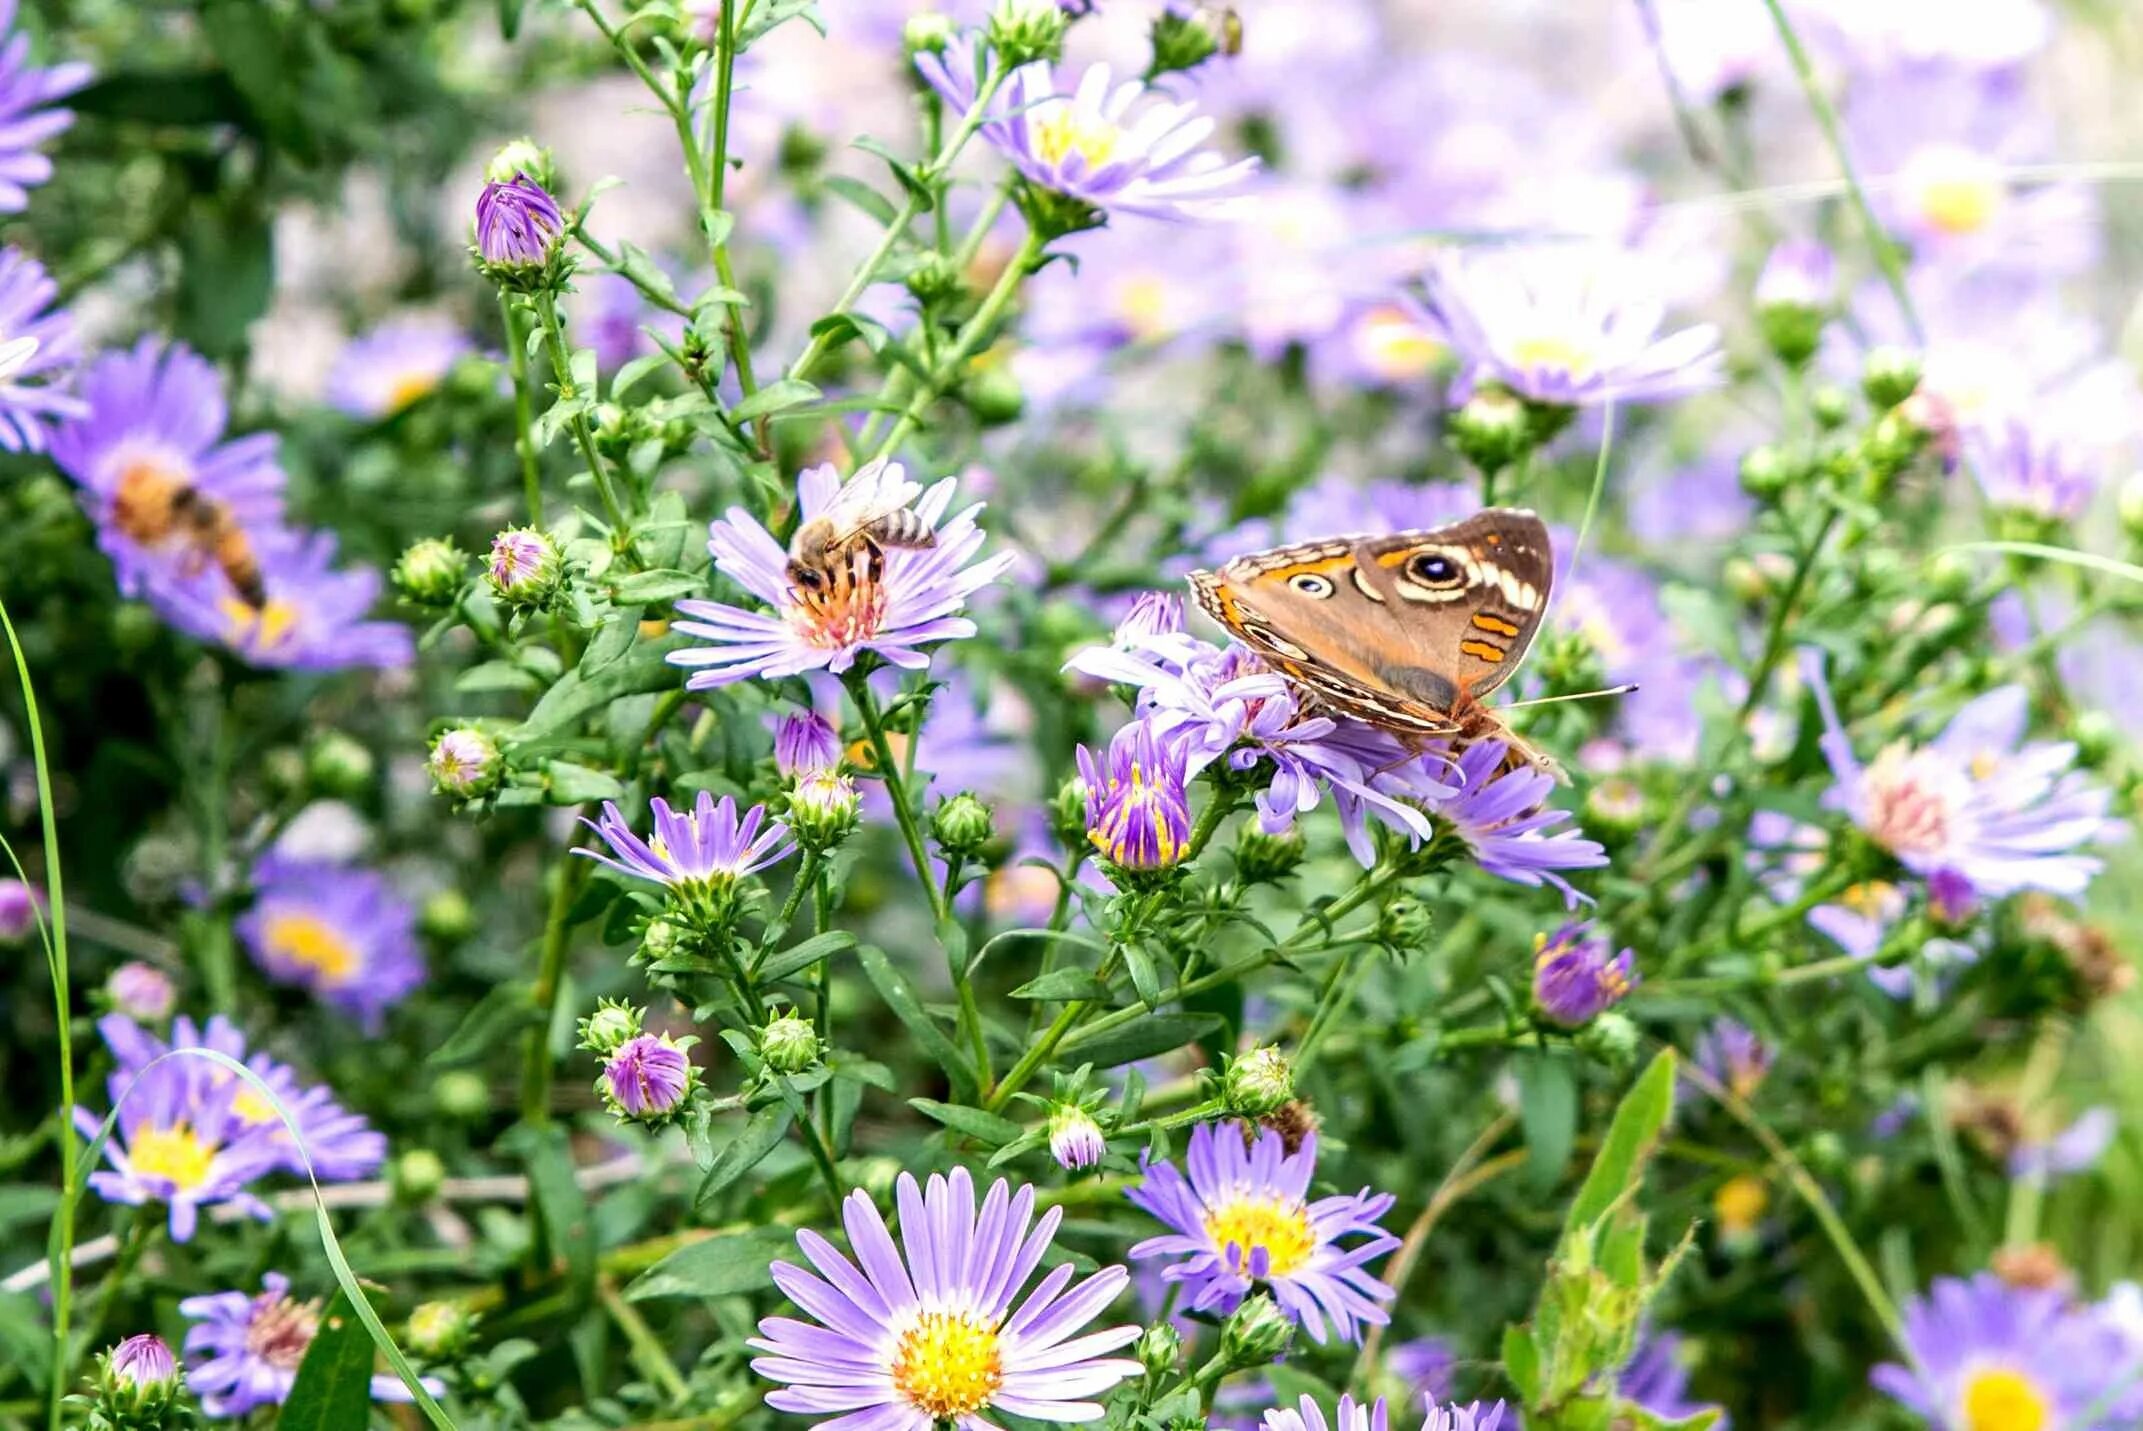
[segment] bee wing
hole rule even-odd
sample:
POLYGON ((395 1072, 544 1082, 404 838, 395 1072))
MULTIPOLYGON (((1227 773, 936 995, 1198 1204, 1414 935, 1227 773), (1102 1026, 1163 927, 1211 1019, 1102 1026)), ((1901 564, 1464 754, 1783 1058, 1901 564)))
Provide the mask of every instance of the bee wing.
POLYGON ((861 471, 839 489, 813 519, 827 521, 844 540, 889 514, 905 508, 922 494, 920 485, 900 477, 889 476, 889 466, 861 471))

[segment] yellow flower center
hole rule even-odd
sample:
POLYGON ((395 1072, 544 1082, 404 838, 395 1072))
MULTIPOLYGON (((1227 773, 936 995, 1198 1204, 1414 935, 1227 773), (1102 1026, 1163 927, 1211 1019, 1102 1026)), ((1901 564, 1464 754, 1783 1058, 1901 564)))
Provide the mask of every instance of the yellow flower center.
POLYGON ((965 1312, 925 1312, 898 1338, 891 1371, 894 1386, 910 1404, 940 1422, 970 1415, 987 1404, 1003 1382, 999 1337, 996 1327, 965 1312))
POLYGON ((1128 279, 1118 287, 1116 295, 1117 312, 1124 327, 1136 337, 1148 339, 1160 337, 1167 333, 1168 287, 1162 279, 1152 274, 1139 274, 1128 279))
POLYGON ((1209 1212, 1204 1226, 1208 1235, 1236 1273, 1270 1279, 1288 1275, 1304 1265, 1317 1246, 1306 1208, 1298 1203, 1271 1199, 1235 1198, 1209 1212), (1263 1271, 1258 1271, 1261 1251, 1263 1271))
POLYGON ((398 376, 387 388, 385 407, 388 413, 397 413, 432 393, 438 386, 440 378, 436 373, 413 371, 398 376))
POLYGON ((362 961, 356 946, 338 930, 319 918, 309 914, 279 914, 266 921, 264 940, 272 953, 318 973, 331 984, 343 984, 359 971, 362 961))
POLYGON ((1962 1431, 2043 1431, 2051 1424, 2052 1414, 2048 1398, 2029 1377, 2011 1368, 1993 1367, 1975 1372, 1966 1383, 1961 1406, 1962 1431))
POLYGON ((1038 119, 1032 127, 1035 150, 1049 165, 1059 166, 1075 154, 1091 169, 1105 165, 1112 157, 1122 132, 1119 127, 1097 114, 1082 110, 1074 104, 1064 103, 1057 106, 1054 112, 1038 119))
POLYGON ((218 1148, 195 1133, 183 1120, 168 1127, 142 1127, 131 1137, 128 1156, 134 1170, 142 1175, 167 1179, 182 1191, 198 1188, 206 1181, 218 1148))
POLYGON ((270 599, 262 608, 256 609, 233 597, 224 597, 220 607, 226 622, 229 641, 235 645, 250 645, 262 649, 271 649, 283 644, 298 625, 299 613, 297 608, 279 599, 270 599))
POLYGON ((1744 1236, 1755 1229, 1768 1207, 1769 1193, 1762 1180, 1750 1174, 1741 1174, 1727 1180, 1717 1191, 1714 1198, 1714 1212, 1722 1231, 1731 1236, 1744 1236))
POLYGON ((1926 225, 1946 235, 1963 236, 1979 233, 1987 227, 2004 201, 2005 191, 1997 167, 1984 156, 1965 148, 1943 148, 1918 156, 1911 168, 1916 171, 1912 191, 1918 213, 1926 225))
POLYGON ((1868 918, 1885 919, 1892 917, 1895 911, 1896 886, 1885 881, 1863 881, 1848 887, 1840 896, 1840 903, 1854 912, 1868 918))
POLYGON ((1575 380, 1582 380, 1591 376, 1596 368, 1595 354, 1578 342, 1560 334, 1541 334, 1519 340, 1511 346, 1509 357, 1514 366, 1531 369, 1547 369, 1562 373, 1575 380))
POLYGON ((234 1096, 231 1107, 232 1114, 249 1126, 277 1121, 277 1114, 267 1102, 249 1083, 234 1096))
POLYGON ((1423 377, 1433 371, 1445 356, 1446 348, 1404 312, 1395 308, 1383 307, 1364 314, 1357 332, 1359 349, 1365 362, 1382 377, 1393 380, 1423 377))

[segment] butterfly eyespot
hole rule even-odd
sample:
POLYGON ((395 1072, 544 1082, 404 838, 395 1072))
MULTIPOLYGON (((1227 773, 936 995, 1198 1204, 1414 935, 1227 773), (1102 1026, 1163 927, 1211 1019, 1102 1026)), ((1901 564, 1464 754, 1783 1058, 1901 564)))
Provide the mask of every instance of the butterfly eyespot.
POLYGON ((1322 574, 1305 572, 1296 574, 1288 579, 1288 585, 1297 592, 1313 598, 1322 599, 1330 597, 1335 589, 1331 580, 1322 574))
POLYGON ((1465 579, 1459 565, 1449 557, 1439 553, 1430 552, 1415 555, 1406 563, 1406 574, 1412 580, 1422 585, 1434 588, 1445 588, 1459 585, 1465 579))

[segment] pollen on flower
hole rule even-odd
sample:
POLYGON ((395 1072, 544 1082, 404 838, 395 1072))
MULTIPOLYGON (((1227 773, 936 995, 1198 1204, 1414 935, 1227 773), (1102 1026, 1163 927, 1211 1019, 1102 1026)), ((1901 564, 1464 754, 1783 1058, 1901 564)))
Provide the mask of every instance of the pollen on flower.
POLYGON ((1449 350, 1403 309, 1387 305, 1371 310, 1359 320, 1354 337, 1365 364, 1382 377, 1393 380, 1413 379, 1429 374, 1444 358, 1449 350))
POLYGON ((346 983, 359 969, 362 962, 355 946, 339 931, 310 913, 277 914, 266 921, 262 939, 271 952, 293 963, 315 971, 331 983, 346 983))
POLYGON ((389 413, 399 412, 435 391, 439 381, 438 374, 412 370, 395 378, 388 387, 386 393, 386 406, 389 413))
POLYGON ((1056 112, 1038 120, 1034 125, 1035 151, 1051 165, 1061 165, 1068 157, 1076 155, 1091 169, 1098 169, 1112 158, 1122 133, 1119 126, 1074 104, 1058 105, 1056 112))
POLYGON ((299 618, 298 608, 283 600, 273 598, 258 610, 233 597, 224 597, 220 603, 220 610, 227 624, 229 641, 234 645, 272 648, 281 645, 296 628, 299 618))
POLYGON ((319 1305, 315 1302, 303 1302, 272 1293, 265 1293, 256 1300, 252 1318, 245 1334, 245 1349, 278 1368, 294 1369, 301 1363, 317 1332, 319 1323, 319 1305))
POLYGON ((883 584, 869 580, 835 582, 826 593, 809 602, 795 602, 786 606, 783 613, 792 630, 809 645, 832 651, 872 640, 882 629, 888 599, 883 584))
POLYGON ((894 1386, 910 1404, 939 1421, 967 1417, 987 1404, 1003 1382, 1000 1340, 996 1327, 967 1312, 924 1312, 898 1340, 891 1371, 894 1386))
POLYGON ((1522 368, 1552 370, 1582 382, 1591 377, 1597 369, 1596 355, 1580 343, 1566 336, 1557 334, 1540 334, 1519 339, 1510 346, 1509 358, 1514 365, 1522 368))
POLYGON ((129 1157, 135 1171, 141 1175, 168 1179, 177 1189, 188 1190, 200 1187, 207 1180, 217 1149, 188 1126, 187 1122, 181 1121, 167 1127, 141 1127, 130 1140, 129 1157))
POLYGON ((178 464, 158 454, 142 453, 130 457, 122 463, 112 501, 112 520, 126 535, 146 544, 159 541, 172 533, 173 500, 189 485, 188 475, 178 464))
POLYGON ((1304 1265, 1318 1244, 1306 1208, 1297 1202, 1268 1199, 1237 1198, 1220 1204, 1208 1214, 1205 1226, 1208 1235, 1236 1273, 1260 1279, 1285 1277, 1304 1265))
POLYGON ((1714 1212, 1722 1232, 1730 1237, 1744 1236, 1754 1230, 1768 1208, 1769 1192, 1761 1179, 1749 1174, 1739 1174, 1722 1184, 1714 1196, 1714 1212))
POLYGON ((1934 760, 1921 758, 1925 754, 1899 742, 1884 749, 1866 769, 1867 832, 1892 853, 1936 852, 1944 848, 1948 840, 1952 804, 1934 760))
POLYGON ((1999 172, 1989 158, 1962 148, 1945 148, 1922 156, 1913 167, 1920 171, 1913 186, 1918 214, 1929 227, 1949 236, 1965 236, 1984 231, 2001 205, 2005 193, 1999 172))
POLYGON ((1963 1390, 1959 1421, 1962 1431, 2043 1431, 2052 1421, 2048 1397, 2028 1376, 2011 1368, 1996 1366, 1982 1369, 1970 1375, 1963 1390))

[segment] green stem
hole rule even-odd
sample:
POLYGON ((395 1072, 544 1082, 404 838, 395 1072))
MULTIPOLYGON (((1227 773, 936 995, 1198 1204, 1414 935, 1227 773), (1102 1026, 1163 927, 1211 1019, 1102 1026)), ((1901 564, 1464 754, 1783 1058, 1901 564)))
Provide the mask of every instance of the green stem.
POLYGON ((538 959, 538 971, 531 998, 539 1019, 526 1035, 521 1102, 522 1120, 534 1127, 549 1124, 552 1069, 549 1041, 562 979, 567 944, 568 916, 589 864, 569 854, 553 881, 538 959))
POLYGON ((521 468, 524 495, 531 523, 540 528, 544 520, 540 470, 532 433, 533 409, 527 358, 527 333, 512 298, 502 290, 500 297, 502 317, 505 326, 515 408, 515 445, 521 468))
POLYGON ((659 1386, 671 1405, 680 1405, 690 1399, 691 1389, 655 1333, 633 1305, 621 1296, 612 1278, 606 1275, 597 1280, 597 1297, 625 1337, 636 1365, 645 1377, 659 1386))
POLYGON ((1030 229, 1019 248, 973 316, 965 323, 954 343, 911 398, 896 422, 875 447, 869 460, 876 460, 893 453, 908 434, 918 426, 924 413, 977 351, 986 337, 994 331, 1018 289, 1042 252, 1046 241, 1036 232, 1030 229))
MULTIPOLYGON (((569 420, 571 430, 595 484, 607 518, 612 526, 614 542, 622 541, 628 527, 628 522, 598 451, 593 433, 583 411, 575 411, 569 420)), ((546 291, 537 296, 537 308, 555 375, 559 401, 573 401, 579 396, 571 368, 571 353, 566 343, 554 293, 546 291)))
POLYGON ((1185 848, 1183 864, 1194 863, 1226 817, 1236 808, 1237 798, 1233 790, 1222 790, 1215 793, 1197 819, 1185 848))
MULTIPOLYGON (((710 155, 702 171, 704 213, 708 217, 723 211, 726 194, 729 125, 737 45, 735 0, 721 0, 719 15, 719 45, 710 155)), ((747 400, 759 391, 742 305, 730 304, 723 320, 731 360, 742 396, 747 400)), ((713 264, 721 286, 735 292, 737 285, 726 229, 718 239, 711 228, 708 233, 713 264)), ((771 459, 770 415, 762 414, 754 422, 754 433, 760 456, 771 459)))
POLYGON ((157 1210, 146 1206, 137 1210, 129 1225, 112 1268, 106 1277, 94 1308, 81 1329, 80 1340, 85 1350, 97 1343, 118 1295, 161 1225, 157 1210))
POLYGON ((1925 340, 1921 323, 1908 289, 1899 253, 1874 212, 1852 162, 1835 107, 1823 89, 1811 61, 1780 0, 1763 0, 1781 39, 1810 108, 1840 171, 1878 266, 1916 342, 1925 340))
POLYGON ((1313 1016, 1299 1043, 1293 1059, 1294 1074, 1298 1079, 1313 1065, 1318 1049, 1339 1009, 1351 1003, 1357 984, 1369 965, 1366 959, 1351 957, 1345 950, 1333 955, 1333 965, 1326 978, 1313 1016))

